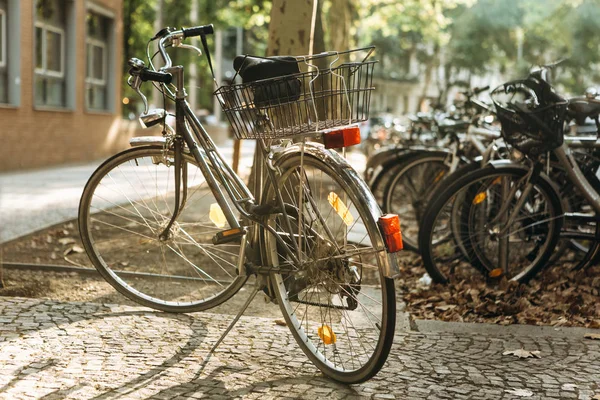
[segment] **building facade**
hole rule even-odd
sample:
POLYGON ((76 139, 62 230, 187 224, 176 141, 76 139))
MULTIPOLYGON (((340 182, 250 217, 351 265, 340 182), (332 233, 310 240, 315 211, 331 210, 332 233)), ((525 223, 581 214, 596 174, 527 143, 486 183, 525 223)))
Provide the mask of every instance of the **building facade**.
POLYGON ((121 110, 122 22, 122 0, 0 0, 0 171, 39 167, 97 159, 122 148, 127 139, 121 128, 121 110))

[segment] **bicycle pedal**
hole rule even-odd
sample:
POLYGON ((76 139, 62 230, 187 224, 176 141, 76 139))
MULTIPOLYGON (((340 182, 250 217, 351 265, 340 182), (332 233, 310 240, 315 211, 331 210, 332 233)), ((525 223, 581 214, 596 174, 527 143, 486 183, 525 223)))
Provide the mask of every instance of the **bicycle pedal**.
POLYGON ((241 228, 235 228, 223 231, 217 233, 212 239, 213 244, 216 245, 232 242, 237 240, 243 237, 246 233, 245 229, 241 228))

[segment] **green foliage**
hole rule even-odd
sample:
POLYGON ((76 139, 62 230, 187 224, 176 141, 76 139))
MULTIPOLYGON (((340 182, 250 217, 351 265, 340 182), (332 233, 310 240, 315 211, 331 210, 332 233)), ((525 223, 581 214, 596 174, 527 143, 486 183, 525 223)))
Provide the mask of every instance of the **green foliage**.
MULTIPOLYGON (((213 23, 217 29, 226 29, 232 27, 243 27, 248 29, 245 39, 246 51, 259 54, 264 54, 268 33, 268 26, 271 2, 263 0, 198 0, 198 24, 206 24, 213 23)), ((131 99, 132 103, 137 100, 137 96, 126 83, 129 76, 127 62, 132 57, 137 57, 146 61, 146 46, 148 41, 155 33, 154 22, 158 16, 156 11, 158 0, 124 0, 124 37, 123 96, 131 99)), ((206 57, 197 57, 190 51, 177 49, 169 51, 174 63, 184 65, 194 62, 198 65, 200 89, 196 88, 199 96, 199 107, 212 109, 212 93, 214 89, 206 57)), ((162 0, 163 6, 162 10, 164 25, 177 28, 190 26, 191 1, 171 0, 162 0)), ((209 37, 209 49, 214 52, 213 38, 209 37)), ((129 113, 127 108, 123 113, 129 113)))
MULTIPOLYGON (((351 13, 351 26, 348 44, 377 46, 377 56, 381 63, 377 69, 387 77, 412 81, 427 79, 415 73, 414 62, 425 65, 429 71, 443 61, 448 81, 452 81, 452 75, 460 71, 479 74, 500 70, 507 79, 523 76, 532 66, 548 63, 563 58, 569 59, 556 70, 557 83, 562 85, 561 90, 579 94, 589 85, 600 80, 600 0, 347 0, 351 13)), ((271 0, 199 0, 199 24, 215 23, 216 28, 245 27, 244 53, 264 54, 268 40, 268 25, 270 20, 271 0)), ((153 34, 157 0, 124 0, 124 25, 125 61, 131 57, 145 58, 145 44, 153 34)), ((201 107, 210 108, 212 104, 212 82, 205 57, 196 58, 188 51, 173 51, 177 62, 187 65, 191 62, 198 62, 201 107)), ((162 0, 165 25, 178 27, 189 26, 191 1, 162 0)), ((330 15, 337 15, 332 9, 333 0, 320 0, 322 4, 326 48, 339 33, 342 25, 328 19, 330 15)), ((126 85, 125 95, 131 98, 132 94, 126 85)), ((335 0, 337 8, 342 0, 335 0)))

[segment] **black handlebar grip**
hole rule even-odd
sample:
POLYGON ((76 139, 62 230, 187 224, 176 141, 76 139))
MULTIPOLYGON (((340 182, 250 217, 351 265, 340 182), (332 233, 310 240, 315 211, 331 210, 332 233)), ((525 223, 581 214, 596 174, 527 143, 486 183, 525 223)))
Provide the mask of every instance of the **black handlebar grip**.
POLYGON ((152 71, 148 69, 144 69, 140 71, 139 75, 142 81, 152 81, 166 84, 170 84, 172 80, 172 75, 169 73, 160 72, 152 71))
POLYGON ((210 25, 206 25, 189 28, 182 28, 182 30, 184 38, 200 36, 201 35, 206 35, 213 34, 214 32, 214 28, 213 24, 208 24, 210 25))
POLYGON ((473 90, 474 94, 478 94, 485 91, 489 90, 490 86, 488 85, 485 86, 480 88, 477 88, 477 87, 473 90))

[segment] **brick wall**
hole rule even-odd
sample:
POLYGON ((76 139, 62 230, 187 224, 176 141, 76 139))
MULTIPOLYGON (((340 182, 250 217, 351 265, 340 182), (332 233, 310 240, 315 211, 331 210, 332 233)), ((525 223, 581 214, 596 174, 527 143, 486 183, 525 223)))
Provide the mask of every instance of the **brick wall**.
POLYGON ((73 110, 39 110, 34 107, 33 81, 34 75, 34 44, 33 40, 34 28, 34 0, 20 0, 20 32, 8 32, 8 40, 12 43, 21 43, 21 51, 20 77, 21 83, 21 101, 18 107, 0 106, 0 171, 34 168, 65 163, 89 161, 107 156, 126 146, 129 130, 121 128, 121 83, 123 31, 122 20, 122 0, 94 0, 95 4, 102 6, 114 12, 115 41, 113 50, 115 58, 115 72, 116 78, 108 83, 115 85, 114 112, 93 112, 85 109, 85 93, 86 49, 85 45, 86 31, 85 19, 89 0, 74 0, 76 19, 76 50, 75 106, 73 110))

